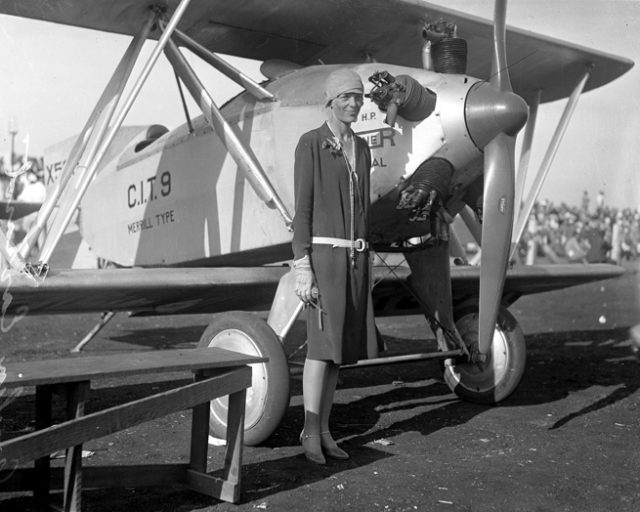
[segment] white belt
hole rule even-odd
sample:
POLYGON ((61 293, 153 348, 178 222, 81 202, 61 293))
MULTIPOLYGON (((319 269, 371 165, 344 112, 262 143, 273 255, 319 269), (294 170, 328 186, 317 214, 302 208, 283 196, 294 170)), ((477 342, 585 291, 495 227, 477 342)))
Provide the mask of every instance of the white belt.
POLYGON ((369 245, 367 241, 361 238, 356 239, 352 241, 347 239, 328 237, 312 236, 312 243, 319 244, 323 244, 332 245, 333 247, 352 248, 358 252, 362 252, 368 249, 369 245))

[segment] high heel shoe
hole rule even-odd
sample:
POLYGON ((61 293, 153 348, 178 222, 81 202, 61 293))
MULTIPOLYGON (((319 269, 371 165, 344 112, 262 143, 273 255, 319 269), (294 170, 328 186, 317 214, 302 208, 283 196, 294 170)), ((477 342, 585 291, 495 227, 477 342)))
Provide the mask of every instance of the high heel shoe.
POLYGON ((332 458, 340 460, 346 460, 350 458, 347 452, 346 452, 340 448, 332 437, 329 431, 325 431, 320 434, 321 441, 321 445, 323 450, 326 455, 332 458))
POLYGON ((304 431, 300 435, 300 441, 306 458, 310 461, 317 464, 322 465, 326 465, 326 460, 322 452, 320 443, 318 443, 317 449, 313 449, 307 441, 312 439, 316 439, 320 440, 320 434, 305 434, 304 431))

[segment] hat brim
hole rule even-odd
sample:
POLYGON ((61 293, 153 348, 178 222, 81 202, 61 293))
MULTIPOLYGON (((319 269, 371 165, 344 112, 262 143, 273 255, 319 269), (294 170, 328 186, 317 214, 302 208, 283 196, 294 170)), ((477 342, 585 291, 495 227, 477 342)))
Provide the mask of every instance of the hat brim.
POLYGON ((362 88, 354 88, 343 91, 342 91, 335 96, 327 99, 326 106, 330 106, 331 102, 335 99, 337 99, 340 95, 353 93, 364 94, 364 92, 362 88))

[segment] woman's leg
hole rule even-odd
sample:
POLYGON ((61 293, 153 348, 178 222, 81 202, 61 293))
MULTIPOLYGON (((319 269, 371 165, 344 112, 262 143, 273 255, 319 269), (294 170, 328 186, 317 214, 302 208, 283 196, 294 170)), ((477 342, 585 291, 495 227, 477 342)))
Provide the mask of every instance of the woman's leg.
POLYGON ((349 457, 347 453, 340 449, 334 439, 330 431, 329 420, 331 411, 333 404, 339 373, 340 366, 334 363, 328 363, 327 376, 325 382, 325 386, 323 390, 322 405, 320 418, 321 436, 321 445, 327 455, 334 458, 341 459, 346 459, 349 457))
POLYGON ((301 435, 301 442, 308 460, 321 464, 326 463, 321 448, 321 421, 325 390, 327 386, 327 380, 329 372, 328 368, 330 363, 326 361, 310 359, 306 358, 303 373, 303 399, 305 414, 303 431, 301 435))
POLYGON ((324 388, 322 391, 322 396, 320 420, 320 426, 321 432, 327 432, 330 430, 329 423, 329 418, 333 404, 340 366, 332 362, 328 362, 327 366, 326 377, 324 381, 324 388))
POLYGON ((306 359, 303 374, 303 398, 305 413, 305 421, 301 441, 306 455, 309 460, 321 464, 325 462, 322 449, 331 457, 339 459, 347 459, 349 455, 338 447, 330 432, 329 421, 339 374, 339 365, 332 362, 306 359))
POLYGON ((307 435, 318 435, 321 431, 321 421, 325 390, 327 385, 327 379, 329 372, 329 362, 320 360, 305 359, 303 375, 303 400, 305 412, 305 419, 304 430, 307 435))

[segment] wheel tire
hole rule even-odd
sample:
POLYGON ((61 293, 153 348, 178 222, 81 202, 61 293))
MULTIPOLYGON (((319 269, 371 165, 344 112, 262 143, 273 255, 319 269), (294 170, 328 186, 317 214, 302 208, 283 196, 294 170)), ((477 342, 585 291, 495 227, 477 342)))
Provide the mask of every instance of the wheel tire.
MULTIPOLYGON (((252 385, 247 391, 245 414, 244 444, 248 446, 257 446, 273 434, 281 421, 289 404, 289 369, 283 347, 278 337, 266 322, 254 314, 238 311, 220 314, 210 323, 200 338, 199 347, 216 347, 255 356, 268 357, 270 361, 252 365, 252 385)), ((212 436, 223 439, 226 437, 228 398, 224 397, 211 401, 210 412, 210 432, 212 436)))
MULTIPOLYGON (((474 403, 485 404, 495 404, 505 399, 515 391, 524 373, 526 358, 526 348, 524 336, 516 320, 506 308, 500 308, 490 356, 487 361, 481 364, 470 363, 463 358, 445 360, 444 378, 449 388, 461 398, 474 403)), ((478 305, 474 303, 463 306, 454 312, 457 329, 470 350, 474 350, 478 340, 478 305)))

